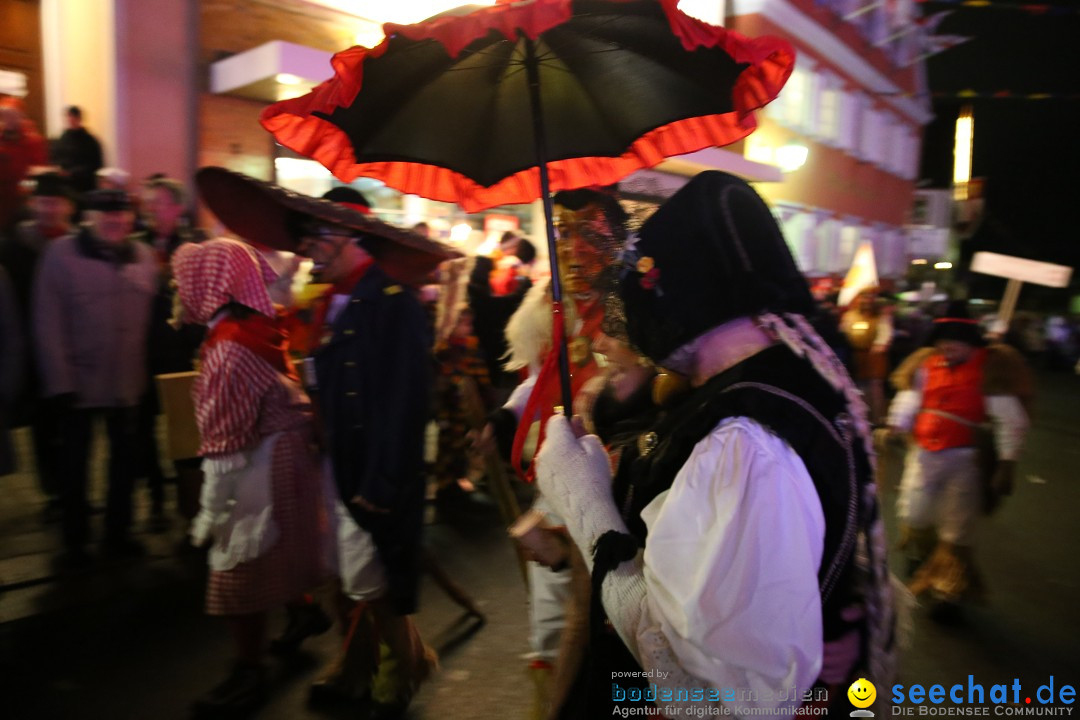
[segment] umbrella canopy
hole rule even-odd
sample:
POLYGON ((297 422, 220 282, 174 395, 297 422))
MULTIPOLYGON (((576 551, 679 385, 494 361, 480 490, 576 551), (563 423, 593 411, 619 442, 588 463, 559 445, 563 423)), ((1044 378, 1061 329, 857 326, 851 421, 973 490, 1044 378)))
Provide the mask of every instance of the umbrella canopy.
POLYGON ((471 212, 498 205, 544 200, 547 239, 552 269, 553 322, 565 412, 571 414, 570 373, 565 344, 551 192, 609 184, 668 157, 737 141, 756 129, 752 112, 775 98, 794 66, 794 52, 786 41, 769 37, 751 39, 699 21, 677 10, 677 0, 527 0, 484 8, 462 15, 450 13, 414 25, 384 25, 386 39, 374 49, 355 47, 333 57, 335 76, 300 98, 280 102, 265 109, 260 120, 280 143, 323 164, 342 181, 371 176, 405 193, 456 203, 471 212))
POLYGON ((609 184, 671 156, 735 142, 756 128, 752 112, 775 98, 794 66, 794 52, 784 40, 768 37, 751 39, 691 18, 677 9, 677 0, 535 0, 483 8, 464 16, 447 15, 409 26, 385 25, 386 40, 374 49, 355 47, 334 56, 335 76, 305 96, 271 105, 262 114, 262 124, 285 146, 319 161, 344 182, 363 176, 376 178, 403 192, 456 203, 471 212, 501 204, 531 202, 541 195, 533 113, 539 107, 551 191, 609 184), (530 78, 539 86, 534 103, 530 78))

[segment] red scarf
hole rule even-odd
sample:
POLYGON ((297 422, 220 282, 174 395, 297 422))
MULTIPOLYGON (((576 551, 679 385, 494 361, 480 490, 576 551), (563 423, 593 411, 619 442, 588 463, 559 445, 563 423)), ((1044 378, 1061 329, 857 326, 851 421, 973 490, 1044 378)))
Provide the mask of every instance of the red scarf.
POLYGON ((243 318, 228 316, 219 321, 208 333, 202 347, 201 354, 205 354, 211 347, 223 341, 235 342, 250 350, 278 371, 294 381, 299 382, 299 377, 288 353, 288 334, 281 329, 279 321, 256 313, 243 318))
POLYGON ((364 275, 374 263, 374 259, 368 258, 362 262, 345 277, 330 287, 316 302, 312 325, 318 335, 322 330, 325 324, 331 300, 334 295, 350 295, 364 275))
MULTIPOLYGON (((545 437, 546 422, 554 413, 555 406, 561 403, 561 384, 558 360, 559 348, 563 341, 565 320, 560 306, 553 303, 553 344, 547 355, 519 422, 512 447, 511 460, 512 467, 528 483, 535 479, 535 465, 531 464, 529 468, 522 470, 522 453, 532 422, 540 420, 540 431, 536 447, 538 454, 545 437)), ((586 382, 597 374, 598 368, 590 344, 600 333, 600 327, 603 317, 602 302, 594 301, 589 304, 577 305, 578 315, 582 320, 582 329, 570 339, 586 338, 590 345, 588 354, 579 364, 570 359, 571 387, 571 398, 575 398, 586 382)))

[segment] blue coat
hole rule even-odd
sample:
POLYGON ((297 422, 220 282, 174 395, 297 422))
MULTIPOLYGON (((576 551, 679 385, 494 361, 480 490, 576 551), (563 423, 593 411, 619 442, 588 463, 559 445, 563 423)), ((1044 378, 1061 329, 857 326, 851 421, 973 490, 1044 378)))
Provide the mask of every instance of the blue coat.
POLYGON ((427 317, 419 300, 411 290, 392 281, 378 266, 371 266, 354 289, 349 302, 334 321, 330 335, 313 355, 318 388, 317 402, 339 493, 359 525, 372 534, 379 556, 387 572, 390 599, 400 614, 415 613, 420 566, 420 545, 425 493, 424 462, 424 432, 430 416, 432 385, 431 337, 427 317), (349 501, 358 495, 388 513, 369 512, 349 501))

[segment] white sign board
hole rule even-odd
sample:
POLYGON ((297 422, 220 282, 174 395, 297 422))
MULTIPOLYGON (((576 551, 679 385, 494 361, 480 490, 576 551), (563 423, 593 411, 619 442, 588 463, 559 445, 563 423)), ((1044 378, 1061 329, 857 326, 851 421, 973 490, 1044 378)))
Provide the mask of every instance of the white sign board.
POLYGON ((907 237, 907 251, 910 256, 917 258, 937 258, 945 256, 948 248, 949 229, 929 226, 909 226, 904 229, 907 237))
POLYGON ((1071 267, 988 252, 978 252, 974 254, 971 266, 971 271, 1052 287, 1067 287, 1071 279, 1072 269, 1071 267))

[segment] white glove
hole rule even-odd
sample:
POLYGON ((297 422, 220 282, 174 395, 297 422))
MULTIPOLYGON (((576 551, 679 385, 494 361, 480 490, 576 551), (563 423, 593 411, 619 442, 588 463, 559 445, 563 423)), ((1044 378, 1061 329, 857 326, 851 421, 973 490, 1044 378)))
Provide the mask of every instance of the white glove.
POLYGON ((536 460, 538 487, 555 512, 563 518, 570 534, 580 549, 591 572, 593 562, 592 553, 597 539, 606 532, 612 530, 627 534, 627 528, 616 507, 612 494, 612 474, 608 454, 597 436, 591 434, 578 439, 565 415, 553 415, 546 425, 546 438, 536 460))
POLYGON ((203 547, 211 543, 214 538, 217 521, 216 516, 212 513, 205 509, 201 509, 192 522, 188 532, 191 544, 195 547, 203 547))
POLYGON ((234 494, 236 479, 235 470, 246 467, 246 460, 242 454, 237 453, 223 458, 204 458, 202 465, 204 477, 200 493, 200 510, 189 528, 189 535, 192 545, 199 547, 209 544, 214 538, 217 529, 227 517, 234 494))

